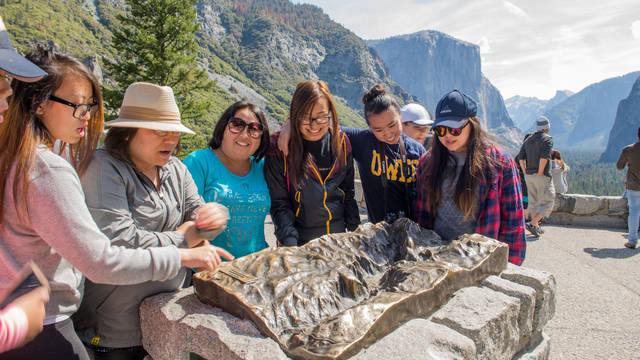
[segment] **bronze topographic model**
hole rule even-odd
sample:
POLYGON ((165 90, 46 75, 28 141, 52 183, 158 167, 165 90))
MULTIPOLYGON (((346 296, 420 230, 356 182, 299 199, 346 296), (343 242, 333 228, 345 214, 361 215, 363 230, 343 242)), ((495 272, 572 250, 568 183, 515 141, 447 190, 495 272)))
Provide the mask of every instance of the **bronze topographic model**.
POLYGON ((283 247, 266 249, 221 265, 214 272, 199 272, 194 277, 195 293, 200 300, 239 317, 252 320, 262 333, 278 342, 284 351, 292 357, 302 359, 342 359, 354 355, 364 346, 374 342, 410 319, 427 316, 440 307, 458 289, 479 283, 487 275, 500 273, 507 265, 508 245, 477 234, 463 236, 450 242, 445 242, 434 232, 423 228, 408 219, 399 219, 391 225, 384 222, 363 224, 354 232, 325 235, 300 247, 283 247))

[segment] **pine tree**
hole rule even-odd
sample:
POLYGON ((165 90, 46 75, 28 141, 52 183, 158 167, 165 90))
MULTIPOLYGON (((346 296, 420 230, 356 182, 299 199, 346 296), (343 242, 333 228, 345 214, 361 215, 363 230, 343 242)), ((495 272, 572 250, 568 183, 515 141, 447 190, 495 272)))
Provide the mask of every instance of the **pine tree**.
POLYGON ((104 58, 105 68, 115 81, 114 87, 105 87, 104 95, 108 113, 115 114, 121 103, 127 86, 136 81, 143 81, 165 86, 170 86, 173 90, 183 119, 198 119, 209 110, 212 104, 206 95, 216 85, 208 77, 205 69, 200 69, 196 61, 198 47, 194 36, 199 27, 196 18, 195 0, 126 0, 130 10, 127 15, 118 15, 119 24, 114 27, 112 43, 119 57, 112 61, 104 58))

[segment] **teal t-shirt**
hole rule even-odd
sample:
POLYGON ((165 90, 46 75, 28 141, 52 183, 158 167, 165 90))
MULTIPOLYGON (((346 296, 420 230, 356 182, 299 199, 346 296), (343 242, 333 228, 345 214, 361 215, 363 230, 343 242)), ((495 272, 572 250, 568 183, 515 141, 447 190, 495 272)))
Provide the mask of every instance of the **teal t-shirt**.
POLYGON ((230 213, 230 218, 225 231, 214 239, 210 241, 213 245, 224 248, 237 258, 261 250, 267 247, 264 234, 264 224, 271 202, 268 188, 264 176, 264 158, 257 163, 253 162, 250 172, 244 176, 237 176, 229 172, 211 149, 207 148, 192 153, 185 158, 184 162, 191 174, 200 194, 206 202, 216 202, 226 206, 230 213))

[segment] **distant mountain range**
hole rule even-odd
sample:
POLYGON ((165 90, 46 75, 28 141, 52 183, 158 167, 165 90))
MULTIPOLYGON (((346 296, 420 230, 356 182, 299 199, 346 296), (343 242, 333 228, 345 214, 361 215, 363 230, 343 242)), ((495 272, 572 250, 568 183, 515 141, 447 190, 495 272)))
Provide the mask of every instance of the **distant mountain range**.
POLYGON ((539 99, 535 97, 525 97, 517 95, 505 100, 505 105, 510 116, 516 126, 523 132, 527 132, 531 131, 535 120, 546 111, 575 93, 568 90, 558 90, 553 98, 546 100, 539 99))
POLYGON ((621 151, 624 146, 634 143, 638 141, 637 133, 640 126, 640 77, 638 77, 635 82, 627 98, 620 101, 618 105, 616 115, 613 126, 609 135, 607 146, 600 159, 603 162, 615 162, 619 157, 621 151))
POLYGON ((588 86, 576 94, 572 94, 567 91, 558 91, 552 99, 546 101, 535 98, 515 96, 506 100, 507 108, 511 116, 523 132, 535 131, 534 122, 539 115, 546 115, 550 120, 551 124, 550 133, 554 139, 554 147, 563 150, 577 150, 602 151, 605 147, 615 119, 618 103, 627 96, 634 82, 639 76, 640 72, 633 72, 622 76, 608 79, 588 86))
MULTIPOLYGON (((438 98, 456 87, 479 102, 479 116, 488 128, 502 138, 507 147, 516 148, 523 136, 518 128, 528 121, 516 114, 514 124, 499 92, 482 73, 479 47, 435 31, 426 31, 380 40, 365 41, 333 20, 318 7, 306 4, 294 4, 287 0, 198 0, 197 10, 200 27, 197 37, 199 45, 198 62, 218 84, 210 95, 215 107, 205 117, 188 123, 198 134, 184 146, 186 151, 205 146, 218 117, 229 104, 238 99, 247 99, 264 108, 274 129, 287 118, 289 102, 297 82, 310 79, 325 79, 336 98, 341 124, 366 128, 360 100, 364 92, 375 83, 384 83, 401 103, 420 101, 433 113, 438 98)), ((124 0, 103 0, 81 1, 50 0, 46 1, 0 1, 0 10, 14 42, 20 51, 27 52, 35 42, 53 42, 86 62, 108 84, 111 78, 100 66, 104 58, 119 59, 111 45, 112 30, 119 23, 115 15, 127 12, 124 0)), ((624 77, 607 80, 591 86, 551 107, 553 100, 542 105, 552 122, 552 132, 558 146, 604 148, 618 101, 627 95, 636 76, 630 74, 624 77)), ((526 100, 513 99, 512 105, 527 113, 526 100)), ((560 91, 554 99, 564 96, 560 91)))
POLYGON ((377 52, 385 63, 392 78, 405 89, 416 96, 430 111, 434 111, 438 100, 445 94, 454 89, 458 89, 478 101, 478 114, 482 122, 493 132, 501 137, 507 147, 512 148, 517 147, 522 138, 520 132, 514 125, 505 107, 502 97, 499 92, 482 73, 479 46, 462 41, 440 32, 427 30, 406 35, 396 36, 381 40, 370 40, 366 42, 377 52))

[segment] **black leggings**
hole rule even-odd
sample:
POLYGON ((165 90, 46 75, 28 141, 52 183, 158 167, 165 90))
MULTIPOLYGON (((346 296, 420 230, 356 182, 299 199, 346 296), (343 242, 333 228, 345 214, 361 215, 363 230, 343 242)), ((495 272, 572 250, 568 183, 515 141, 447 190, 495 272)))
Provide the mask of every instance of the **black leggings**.
POLYGON ((65 360, 69 359, 74 360, 89 360, 89 356, 84 346, 76 334, 71 319, 66 320, 53 324, 45 325, 43 331, 30 342, 20 348, 16 349, 0 354, 0 360, 17 360, 22 359, 27 360, 38 359, 65 360))

